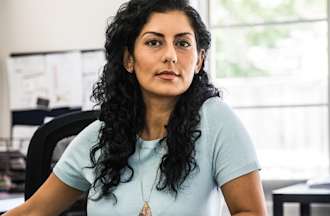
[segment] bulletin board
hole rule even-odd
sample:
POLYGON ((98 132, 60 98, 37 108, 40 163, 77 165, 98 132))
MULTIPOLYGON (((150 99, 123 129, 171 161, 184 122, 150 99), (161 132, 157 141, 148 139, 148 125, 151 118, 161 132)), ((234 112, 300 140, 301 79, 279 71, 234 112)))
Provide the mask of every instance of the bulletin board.
POLYGON ((29 141, 33 134, 39 126, 54 117, 71 112, 81 110, 89 110, 94 108, 94 104, 91 102, 90 97, 92 92, 93 86, 101 74, 105 63, 105 57, 104 50, 100 49, 95 49, 91 50, 79 50, 67 51, 45 52, 21 53, 13 53, 7 60, 7 68, 9 88, 9 97, 12 123, 11 136, 11 140, 19 140, 18 144, 12 144, 20 146, 13 147, 19 149, 26 153, 29 141))
POLYGON ((7 61, 7 68, 9 81, 10 107, 11 110, 25 110, 36 109, 40 107, 46 107, 49 109, 54 109, 64 107, 81 107, 85 109, 89 109, 93 106, 89 99, 92 89, 93 84, 96 82, 105 62, 104 54, 104 50, 86 50, 84 51, 70 51, 56 52, 34 53, 15 53, 10 56, 7 61))

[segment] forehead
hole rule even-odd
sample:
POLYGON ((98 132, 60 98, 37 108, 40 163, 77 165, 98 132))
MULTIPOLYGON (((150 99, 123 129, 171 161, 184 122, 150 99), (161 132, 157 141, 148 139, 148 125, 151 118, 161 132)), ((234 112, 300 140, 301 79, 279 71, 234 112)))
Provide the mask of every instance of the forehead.
POLYGON ((155 12, 151 14, 147 22, 143 27, 141 31, 141 34, 145 33, 143 32, 151 31, 163 33, 176 34, 182 32, 189 32, 193 34, 191 35, 194 35, 194 31, 191 25, 190 21, 188 17, 184 12, 180 11, 169 11, 163 13, 155 12))

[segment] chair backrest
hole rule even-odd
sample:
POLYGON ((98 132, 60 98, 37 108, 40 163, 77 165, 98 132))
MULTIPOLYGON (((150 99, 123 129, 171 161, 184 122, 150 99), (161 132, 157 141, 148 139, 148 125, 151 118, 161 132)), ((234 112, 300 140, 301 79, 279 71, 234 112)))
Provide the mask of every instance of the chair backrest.
POLYGON ((57 117, 45 124, 40 127, 33 135, 28 148, 26 167, 25 192, 25 200, 31 197, 49 176, 52 170, 52 158, 53 152, 58 142, 64 139, 64 138, 71 137, 77 134, 88 125, 97 119, 100 112, 95 110, 91 111, 74 112, 67 114, 62 115, 57 117))

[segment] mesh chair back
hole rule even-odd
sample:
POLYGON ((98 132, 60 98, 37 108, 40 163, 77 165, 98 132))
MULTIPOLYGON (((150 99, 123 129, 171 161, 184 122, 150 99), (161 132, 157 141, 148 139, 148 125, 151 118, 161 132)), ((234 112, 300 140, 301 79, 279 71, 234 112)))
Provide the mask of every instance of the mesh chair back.
POLYGON ((52 171, 53 164, 53 152, 58 142, 66 138, 71 137, 76 135, 83 129, 98 118, 99 111, 90 111, 74 112, 67 114, 62 115, 41 126, 34 134, 30 142, 27 155, 26 168, 25 197, 25 201, 32 196, 48 177, 52 171))

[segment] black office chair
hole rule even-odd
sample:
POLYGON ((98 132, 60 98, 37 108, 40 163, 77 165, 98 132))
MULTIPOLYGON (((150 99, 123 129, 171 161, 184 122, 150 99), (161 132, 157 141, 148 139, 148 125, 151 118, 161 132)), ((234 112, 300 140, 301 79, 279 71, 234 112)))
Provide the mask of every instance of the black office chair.
MULTIPOLYGON (((27 155, 26 168, 25 197, 25 201, 32 196, 48 177, 52 171, 54 161, 53 157, 53 153, 57 144, 66 138, 75 136, 83 129, 98 118, 99 111, 84 111, 80 112, 74 112, 62 115, 41 126, 34 134, 30 142, 27 155)), ((82 199, 76 203, 69 209, 65 211, 62 215, 71 215, 74 211, 74 215, 85 215, 86 211, 86 199, 82 199)))

